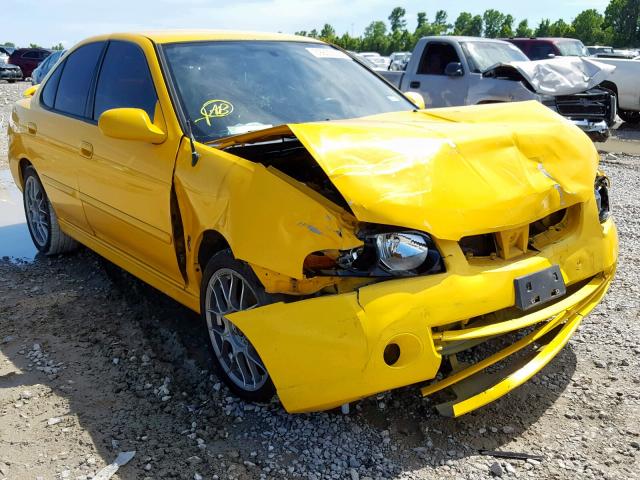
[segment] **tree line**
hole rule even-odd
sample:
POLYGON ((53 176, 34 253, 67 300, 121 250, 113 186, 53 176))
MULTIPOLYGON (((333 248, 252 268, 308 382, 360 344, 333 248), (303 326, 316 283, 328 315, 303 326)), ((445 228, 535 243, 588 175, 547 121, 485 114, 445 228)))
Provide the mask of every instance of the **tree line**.
POLYGON ((548 18, 542 19, 537 26, 531 26, 526 18, 516 23, 515 16, 492 9, 488 9, 481 15, 462 11, 452 24, 445 10, 438 10, 431 22, 425 12, 417 12, 417 25, 413 33, 407 29, 406 10, 401 7, 394 8, 388 17, 389 26, 382 20, 373 21, 367 26, 362 36, 352 36, 347 32, 339 36, 331 24, 326 24, 319 30, 299 31, 295 34, 318 38, 351 51, 375 51, 385 55, 395 51, 411 51, 420 37, 438 35, 460 35, 493 38, 524 37, 563 37, 580 39, 585 45, 605 45, 624 48, 640 46, 640 0, 611 0, 603 15, 597 9, 588 9, 581 12, 570 22, 560 19, 553 21, 548 18))

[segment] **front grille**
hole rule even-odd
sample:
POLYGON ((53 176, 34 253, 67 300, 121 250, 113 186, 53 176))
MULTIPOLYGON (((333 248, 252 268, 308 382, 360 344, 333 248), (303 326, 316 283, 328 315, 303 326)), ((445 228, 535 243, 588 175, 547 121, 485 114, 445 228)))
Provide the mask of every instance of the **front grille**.
MULTIPOLYGON (((504 253, 499 247, 500 243, 498 239, 500 232, 469 236, 461 238, 459 242, 460 247, 467 258, 480 257, 500 257, 505 258, 504 253)), ((528 244, 532 244, 532 239, 536 236, 560 225, 567 215, 567 209, 562 209, 543 218, 529 224, 528 229, 528 244)))
POLYGON ((556 97, 556 106, 559 113, 564 116, 585 119, 606 119, 609 114, 611 106, 611 95, 603 91, 587 92, 571 95, 556 97))

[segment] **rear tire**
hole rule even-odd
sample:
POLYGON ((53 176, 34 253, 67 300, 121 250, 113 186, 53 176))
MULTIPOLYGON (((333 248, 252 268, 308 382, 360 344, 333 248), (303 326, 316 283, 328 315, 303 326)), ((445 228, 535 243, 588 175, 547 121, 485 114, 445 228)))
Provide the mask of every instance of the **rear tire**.
POLYGON ((640 123, 640 112, 636 111, 619 110, 618 114, 622 120, 628 123, 632 124, 636 124, 640 123))
POLYGON ((230 248, 217 253, 210 259, 204 272, 201 288, 201 315, 206 324, 209 340, 209 348, 213 362, 213 366, 218 376, 235 395, 252 402, 268 402, 275 395, 275 387, 259 355, 249 340, 225 315, 235 312, 259 307, 278 300, 267 293, 251 268, 245 263, 234 258, 230 248))
POLYGON ((69 252, 77 248, 78 243, 62 231, 59 225, 56 214, 47 196, 43 186, 35 170, 31 165, 24 169, 23 202, 28 227, 33 243, 40 252, 46 255, 54 255, 69 252))

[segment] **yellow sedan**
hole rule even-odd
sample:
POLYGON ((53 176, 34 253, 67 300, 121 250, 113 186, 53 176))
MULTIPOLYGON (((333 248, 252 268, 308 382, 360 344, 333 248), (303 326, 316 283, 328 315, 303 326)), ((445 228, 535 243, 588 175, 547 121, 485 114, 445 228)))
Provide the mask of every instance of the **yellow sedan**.
POLYGON ((598 168, 599 155, 587 137, 569 122, 537 102, 427 110, 417 95, 400 93, 346 52, 311 38, 239 32, 151 32, 90 37, 67 52, 38 88, 33 86, 15 106, 9 124, 10 168, 23 194, 29 229, 36 247, 48 256, 73 250, 79 242, 197 312, 207 328, 214 369, 234 393, 251 401, 266 401, 276 393, 289 413, 328 409, 392 388, 418 384, 424 396, 448 389, 448 399, 437 406, 443 414, 457 416, 491 402, 529 379, 559 352, 587 314, 603 297, 615 273, 618 234, 609 213, 608 180, 598 168), (512 339, 502 350, 489 348, 495 337, 512 339), (490 379, 484 374, 498 365, 504 366, 490 379), (526 359, 513 366, 509 361, 526 353, 526 359))

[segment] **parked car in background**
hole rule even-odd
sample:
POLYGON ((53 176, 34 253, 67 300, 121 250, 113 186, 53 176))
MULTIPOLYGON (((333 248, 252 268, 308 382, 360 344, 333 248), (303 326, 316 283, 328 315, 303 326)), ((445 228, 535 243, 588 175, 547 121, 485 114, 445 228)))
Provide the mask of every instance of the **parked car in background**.
POLYGON ((64 54, 67 50, 57 50, 43 60, 33 71, 31 77, 31 82, 33 85, 38 84, 43 80, 46 75, 56 63, 64 54))
POLYGON ((51 51, 43 48, 18 48, 10 56, 9 63, 19 66, 25 78, 31 77, 33 70, 47 57, 51 54, 51 51))
POLYGON ((600 58, 612 58, 633 59, 638 56, 638 51, 631 49, 614 49, 613 47, 591 46, 586 46, 587 49, 591 55, 600 58))
POLYGON ((4 54, 8 56, 9 56, 15 51, 15 47, 12 47, 4 45, 0 45, 0 54, 4 54))
POLYGON ((18 66, 7 63, 0 57, 0 80, 5 80, 10 83, 14 83, 15 82, 23 79, 23 75, 21 70, 18 66))
POLYGON ((233 392, 250 401, 267 401, 276 393, 288 412, 324 410, 399 387, 432 380, 420 390, 423 396, 459 385, 440 407, 441 413, 456 417, 484 406, 522 384, 554 358, 606 292, 614 276, 618 247, 616 227, 609 214, 608 180, 598 167, 599 155, 591 142, 568 122, 536 102, 426 110, 339 49, 312 38, 261 33, 183 31, 105 35, 84 40, 61 59, 40 86, 32 86, 13 108, 8 126, 10 172, 23 193, 27 225, 37 249, 50 255, 72 250, 78 241, 200 314, 203 336, 211 343, 211 365, 233 392), (474 358, 468 349, 495 339, 496 353, 477 364, 458 363, 456 353, 465 352, 465 363, 474 358), (482 370, 516 353, 490 383, 482 370))
POLYGON ((389 70, 394 71, 404 71, 405 68, 411 57, 411 52, 395 52, 390 55, 390 61, 389 70))
POLYGON ((559 56, 588 56, 589 52, 580 40, 567 38, 539 37, 541 38, 510 38, 505 40, 517 46, 530 60, 537 60, 553 58, 559 56))
POLYGON ((604 141, 609 135, 609 127, 614 124, 616 113, 616 102, 611 92, 595 87, 605 80, 611 67, 600 65, 590 59, 549 59, 533 63, 514 45, 505 41, 473 37, 437 36, 420 39, 404 72, 379 72, 402 91, 412 91, 422 94, 428 108, 530 100, 536 100, 569 119, 587 133, 595 141, 604 141))
POLYGON ((607 80, 601 83, 601 87, 608 89, 614 93, 617 99, 618 114, 622 120, 626 122, 636 124, 640 123, 640 61, 633 59, 625 59, 603 58, 598 57, 598 62, 614 66, 615 70, 607 80))
POLYGON ((611 54, 615 53, 613 47, 609 46, 588 46, 584 47, 586 48, 590 55, 595 56, 602 54, 606 55, 607 54, 611 54))

